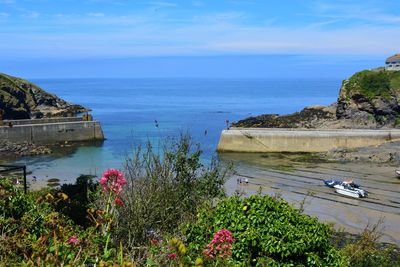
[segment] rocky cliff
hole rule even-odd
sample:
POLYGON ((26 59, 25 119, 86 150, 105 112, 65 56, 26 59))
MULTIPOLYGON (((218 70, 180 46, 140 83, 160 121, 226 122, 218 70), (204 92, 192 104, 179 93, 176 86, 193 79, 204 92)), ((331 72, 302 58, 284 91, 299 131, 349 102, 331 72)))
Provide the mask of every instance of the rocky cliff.
POLYGON ((337 102, 329 107, 319 106, 308 107, 299 112, 283 116, 268 114, 258 116, 245 119, 231 125, 235 127, 281 128, 367 128, 400 127, 400 71, 386 71, 381 69, 363 71, 355 74, 347 80, 343 81, 337 102))
POLYGON ((49 117, 60 117, 73 116, 78 113, 88 111, 88 110, 79 105, 71 104, 54 95, 47 92, 26 80, 0 73, 0 112, 3 111, 3 119, 23 119, 49 117))

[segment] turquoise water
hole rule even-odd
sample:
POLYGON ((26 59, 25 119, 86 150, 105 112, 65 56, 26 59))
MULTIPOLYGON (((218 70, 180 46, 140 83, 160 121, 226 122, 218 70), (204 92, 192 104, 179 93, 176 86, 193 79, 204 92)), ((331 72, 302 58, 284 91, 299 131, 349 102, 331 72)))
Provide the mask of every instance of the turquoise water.
POLYGON ((58 177, 65 181, 73 181, 78 174, 98 174, 108 167, 121 168, 124 160, 133 147, 143 144, 148 140, 155 142, 187 132, 192 135, 195 143, 200 143, 204 152, 203 160, 207 162, 215 152, 221 130, 226 127, 226 119, 231 122, 251 116, 266 113, 286 114, 300 110, 305 106, 319 104, 324 105, 333 103, 337 97, 341 81, 337 80, 264 80, 206 79, 147 79, 70 79, 32 80, 36 84, 70 102, 90 108, 95 119, 101 122, 107 140, 102 144, 93 145, 89 144, 56 149, 55 154, 18 159, 17 163, 28 164, 28 170, 39 179, 58 177))

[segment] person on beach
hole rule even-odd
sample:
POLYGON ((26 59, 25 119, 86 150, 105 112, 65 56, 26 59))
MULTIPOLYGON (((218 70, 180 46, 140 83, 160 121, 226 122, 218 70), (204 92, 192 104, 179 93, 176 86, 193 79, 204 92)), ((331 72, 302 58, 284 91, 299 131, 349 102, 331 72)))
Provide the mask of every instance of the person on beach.
POLYGON ((3 116, 5 112, 1 109, 0 110, 0 126, 3 126, 3 116))

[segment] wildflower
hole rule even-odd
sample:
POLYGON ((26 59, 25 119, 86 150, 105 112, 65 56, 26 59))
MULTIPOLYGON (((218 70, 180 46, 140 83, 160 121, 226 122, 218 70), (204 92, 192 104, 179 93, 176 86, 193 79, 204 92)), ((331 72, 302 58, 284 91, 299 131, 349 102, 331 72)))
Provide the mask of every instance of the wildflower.
POLYGON ((52 194, 48 193, 45 197, 46 200, 50 202, 50 201, 54 200, 54 198, 52 194))
POLYGON ((117 194, 118 194, 122 191, 122 187, 126 184, 126 180, 122 172, 118 170, 114 169, 107 169, 103 174, 99 182, 101 184, 103 192, 106 192, 111 191, 117 194))
POLYGON ((68 245, 78 245, 80 242, 78 238, 74 235, 70 237, 66 242, 68 245))
POLYGON ((59 198, 60 197, 63 201, 64 199, 64 201, 68 199, 68 195, 62 192, 60 192, 57 194, 59 198))
POLYGON ((169 242, 169 244, 172 246, 176 246, 174 245, 178 244, 179 240, 175 238, 172 238, 169 242))
POLYGON ((181 255, 185 255, 187 251, 185 246, 182 242, 178 247, 178 251, 181 255))
POLYGON ((207 245, 203 252, 204 255, 209 258, 219 257, 222 258, 226 258, 230 257, 232 253, 231 248, 232 250, 232 245, 234 241, 232 234, 229 230, 225 229, 222 229, 215 233, 213 238, 211 242, 207 245))
POLYGON ((195 265, 196 266, 202 266, 203 265, 203 261, 202 258, 198 258, 200 257, 196 258, 195 265))
POLYGON ((168 258, 172 259, 172 260, 176 259, 177 255, 176 253, 170 253, 169 255, 168 253, 168 258))
POLYGON ((119 198, 118 197, 114 200, 114 204, 118 206, 124 206, 124 202, 119 198))

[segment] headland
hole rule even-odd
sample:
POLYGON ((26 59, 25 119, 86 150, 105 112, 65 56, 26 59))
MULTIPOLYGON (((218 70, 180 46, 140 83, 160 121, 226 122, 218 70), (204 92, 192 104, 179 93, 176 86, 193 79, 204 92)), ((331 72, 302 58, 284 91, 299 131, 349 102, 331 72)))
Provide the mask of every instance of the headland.
POLYGON ((19 156, 24 155, 46 154, 52 152, 47 148, 42 145, 51 145, 63 142, 85 141, 104 140, 104 135, 101 127, 100 122, 93 120, 92 116, 88 113, 89 109, 79 105, 69 103, 53 94, 47 92, 36 85, 26 80, 4 74, 0 74, 0 154, 19 156), (83 113, 83 116, 78 116, 83 113))
POLYGON ((400 140, 400 71, 389 71, 382 68, 358 72, 342 83, 337 101, 329 106, 314 106, 306 107, 302 111, 287 115, 267 114, 244 119, 232 124, 230 128, 222 132, 218 147, 218 152, 326 152, 336 150, 348 150, 366 147, 372 147, 400 140))

